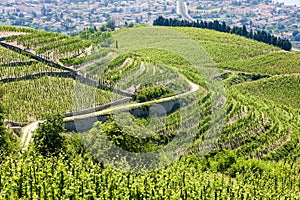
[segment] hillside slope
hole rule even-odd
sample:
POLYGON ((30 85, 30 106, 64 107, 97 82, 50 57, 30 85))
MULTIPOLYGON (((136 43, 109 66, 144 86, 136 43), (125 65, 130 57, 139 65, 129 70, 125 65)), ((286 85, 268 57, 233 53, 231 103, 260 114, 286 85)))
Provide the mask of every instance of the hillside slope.
POLYGON ((3 104, 6 111, 4 115, 7 120, 24 121, 32 114, 41 120, 49 113, 63 113, 102 105, 124 97, 115 91, 125 91, 133 95, 132 102, 103 108, 106 115, 102 118, 95 112, 85 118, 89 120, 92 115, 101 121, 94 124, 91 129, 79 134, 67 134, 65 147, 58 156, 43 157, 31 147, 21 155, 13 154, 4 159, 0 165, 0 198, 26 198, 39 199, 43 198, 82 199, 168 199, 268 199, 299 199, 300 116, 299 87, 299 54, 295 52, 285 52, 275 47, 234 35, 204 29, 186 28, 154 27, 140 27, 126 28, 113 32, 109 42, 94 48, 92 41, 58 34, 13 28, 7 29, 13 36, 5 38, 3 42, 18 46, 22 50, 16 51, 2 47, 0 56, 1 88, 4 93, 3 104), (173 96, 177 97, 175 103, 164 102, 157 107, 146 103, 150 101, 158 103, 160 99, 167 99, 173 96), (131 108, 133 103, 142 107, 127 109, 125 113, 117 112, 119 108, 131 108), (150 160, 140 163, 140 159, 149 154, 153 155, 150 160), (194 136, 184 148, 178 148, 190 136, 194 136), (77 82, 76 77, 84 77, 92 82, 77 82), (26 53, 26 51, 47 61, 43 62, 26 53), (169 159, 167 155, 173 155, 179 160, 169 159), (172 146, 169 152, 163 152, 164 148, 172 146), (124 152, 137 156, 125 157, 124 152), (210 134, 214 131, 221 129, 217 134, 210 134), (215 112, 222 108, 224 112, 215 112), (57 75, 64 72, 68 75, 57 75))

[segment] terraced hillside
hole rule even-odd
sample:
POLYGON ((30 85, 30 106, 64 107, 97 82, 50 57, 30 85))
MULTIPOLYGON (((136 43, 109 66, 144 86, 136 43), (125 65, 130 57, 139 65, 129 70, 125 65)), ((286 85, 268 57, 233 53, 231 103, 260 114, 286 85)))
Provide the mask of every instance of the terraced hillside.
MULTIPOLYGON (((134 102, 113 106, 108 109, 76 116, 81 119, 102 118, 90 130, 79 134, 68 134, 65 140, 65 146, 56 154, 51 154, 45 157, 38 153, 35 142, 21 155, 12 154, 1 163, 0 182, 0 198, 22 198, 43 199, 47 198, 78 199, 299 199, 300 184, 299 163, 300 149, 299 54, 295 52, 285 52, 275 47, 233 35, 204 29, 159 27, 136 27, 122 29, 113 33, 111 46, 97 49, 91 55, 86 54, 82 63, 65 68, 58 68, 4 48, 0 49, 3 54, 0 67, 4 93, 3 104, 6 111, 5 118, 24 122, 29 114, 35 114, 37 118, 44 119, 46 113, 59 112, 59 113, 102 105, 122 97, 110 90, 99 89, 93 85, 75 81, 72 75, 83 77, 116 90, 125 91, 135 95, 134 102), (24 79, 25 75, 40 74, 44 72, 67 73, 66 77, 46 75, 24 79), (5 82, 4 78, 17 78, 5 82)), ((14 41, 28 48, 30 52, 64 67, 61 57, 67 58, 76 54, 85 54, 86 49, 93 44, 89 41, 80 42, 77 38, 50 33, 34 31, 32 34, 8 37, 10 44, 14 41), (61 48, 64 41, 71 43, 65 51, 61 48)))
MULTIPOLYGON (((4 44, 10 44, 20 49, 13 49, 5 48, 6 46, 0 47, 1 54, 0 57, 1 62, 0 65, 0 81, 3 82, 2 89, 4 93, 3 100, 4 109, 7 111, 5 116, 7 120, 11 120, 19 122, 26 122, 29 116, 33 116, 38 119, 42 119, 46 115, 50 113, 64 113, 89 108, 108 103, 122 97, 118 95, 114 95, 109 91, 103 90, 83 83, 75 78, 74 73, 75 69, 65 67, 57 63, 51 61, 52 58, 40 54, 30 48, 37 48, 52 42, 59 42, 59 39, 67 40, 71 37, 50 33, 34 31, 28 33, 18 32, 19 29, 3 32, 4 40, 4 44), (21 46, 27 44, 27 49, 21 46), (11 41, 18 41, 17 45, 11 41)), ((67 52, 78 51, 83 47, 74 43, 75 49, 71 51, 69 47, 67 52)), ((58 58, 53 58, 54 61, 58 61, 58 58)), ((57 50, 55 46, 52 47, 57 50)))
POLYGON ((255 82, 242 84, 237 86, 237 89, 243 92, 247 92, 251 95, 261 98, 269 100, 279 105, 283 106, 287 106, 291 108, 298 109, 300 108, 299 96, 300 96, 300 74, 290 74, 292 75, 287 75, 275 76, 270 78, 255 82))
POLYGON ((287 74, 299 73, 300 69, 299 70, 300 62, 300 53, 297 51, 296 51, 288 53, 286 52, 273 52, 251 58, 241 61, 232 61, 228 63, 222 63, 220 66, 226 69, 233 70, 242 71, 252 73, 257 73, 274 75, 287 74))
MULTIPOLYGON (((289 160, 294 160, 298 157, 299 127, 298 93, 299 83, 296 73, 299 67, 297 63, 298 57, 298 52, 285 52, 272 46, 229 34, 206 30, 187 28, 170 28, 174 30, 182 32, 192 37, 210 55, 216 66, 220 68, 218 78, 223 79, 226 89, 226 121, 221 134, 213 144, 207 145, 203 141, 206 132, 210 126, 211 118, 209 111, 211 102, 209 96, 202 96, 201 105, 198 111, 203 116, 199 123, 200 127, 195 142, 182 154, 186 155, 201 152, 206 149, 215 149, 220 150, 225 149, 232 150, 238 156, 249 159, 253 158, 257 159, 276 160, 280 159, 289 160), (235 62, 236 68, 230 67, 235 62)), ((152 31, 159 35, 164 35, 165 28, 142 27, 143 31, 127 30, 121 30, 130 32, 131 38, 126 38, 117 34, 115 38, 118 42, 119 48, 128 48, 133 41, 143 49, 135 50, 133 54, 115 59, 115 63, 122 61, 126 62, 129 69, 136 58, 142 63, 160 63, 172 67, 186 76, 189 80, 202 86, 207 87, 203 78, 191 64, 193 58, 183 59, 182 55, 178 55, 162 49, 148 48, 147 43, 151 43, 155 37, 145 37, 144 42, 139 41, 140 32, 152 31)), ((113 75, 119 79, 118 72, 126 74, 126 70, 115 69, 104 75, 114 81, 113 75)), ((162 131, 159 135, 165 135, 171 131, 167 129, 162 131)), ((148 64, 143 64, 135 72, 141 71, 148 64)), ((103 73, 109 66, 99 69, 98 73, 103 73)), ((157 141, 153 140, 154 149, 158 148, 157 141)), ((140 73, 141 80, 148 80, 140 73)), ((171 43, 174 48, 180 43, 171 43)), ((130 72, 131 79, 137 79, 130 72)), ((168 141, 171 141, 172 136, 168 135, 168 141)), ((172 128, 174 135, 177 129, 172 128)), ((147 124, 150 119, 146 118, 147 124)), ((179 120, 174 119, 174 123, 179 120)))
POLYGON ((60 34, 46 32, 36 31, 31 32, 33 33, 19 35, 15 35, 6 37, 5 42, 9 44, 13 45, 26 50, 41 57, 46 58, 53 61, 57 61, 67 65, 77 65, 83 62, 85 56, 91 53, 93 48, 90 41, 86 40, 82 40, 81 38, 77 37, 72 37, 60 34))
POLYGON ((111 92, 95 88, 91 86, 83 84, 70 78, 53 77, 45 75, 28 80, 21 80, 3 84, 4 98, 3 96, 4 107, 7 111, 7 119, 21 122, 26 121, 29 115, 33 115, 38 119, 42 119, 46 114, 53 113, 64 113, 83 109, 93 107, 107 103, 108 103, 113 99, 111 92))

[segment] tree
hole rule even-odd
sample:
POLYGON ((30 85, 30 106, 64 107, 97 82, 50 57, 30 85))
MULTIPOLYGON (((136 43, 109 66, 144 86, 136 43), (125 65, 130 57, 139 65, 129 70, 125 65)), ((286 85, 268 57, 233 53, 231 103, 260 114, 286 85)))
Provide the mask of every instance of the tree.
POLYGON ((294 36, 295 41, 300 41, 300 33, 299 33, 294 36))
POLYGON ((45 122, 41 123, 40 125, 36 131, 34 138, 34 145, 37 151, 43 155, 45 156, 56 155, 63 149, 64 139, 64 138, 61 134, 65 131, 64 127, 63 118, 61 115, 56 114, 54 115, 48 115, 46 118, 45 122))
POLYGON ((293 37, 295 37, 298 33, 299 35, 299 31, 298 30, 294 30, 293 33, 293 37))
POLYGON ((115 28, 115 21, 113 20, 108 20, 107 23, 106 27, 111 29, 112 30, 116 29, 115 28))
POLYGON ((243 25, 242 30, 242 34, 241 32, 242 36, 247 37, 248 37, 248 33, 247 29, 245 25, 243 25))
MULTIPOLYGON (((238 35, 258 41, 273 45, 288 51, 290 51, 292 47, 292 45, 290 41, 285 39, 277 38, 273 35, 270 34, 265 31, 259 31, 255 32, 251 29, 249 33, 247 29, 248 28, 244 25, 240 27, 235 26, 231 28, 231 27, 227 26, 225 22, 220 23, 220 22, 216 20, 212 22, 212 21, 208 22, 204 21, 190 22, 186 20, 180 20, 169 18, 165 18, 161 16, 159 16, 153 23, 154 26, 177 26, 190 27, 205 28, 212 29, 218 31, 225 32, 238 35)), ((300 37, 299 32, 296 36, 297 31, 294 31, 295 39, 300 41, 300 37), (299 39, 298 37, 299 34, 299 39)))

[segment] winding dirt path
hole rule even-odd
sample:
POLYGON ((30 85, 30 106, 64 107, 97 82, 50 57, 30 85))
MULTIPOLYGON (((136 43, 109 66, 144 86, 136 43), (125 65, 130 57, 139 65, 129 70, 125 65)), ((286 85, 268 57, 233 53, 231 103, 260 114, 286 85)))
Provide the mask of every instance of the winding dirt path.
POLYGON ((32 139, 33 132, 37 129, 39 124, 42 121, 37 121, 35 122, 34 122, 24 127, 24 129, 22 131, 22 136, 21 140, 20 145, 21 146, 23 151, 28 147, 29 143, 32 139))
MULTIPOLYGON (((72 121, 77 119, 90 118, 88 117, 98 116, 113 112, 114 111, 119 111, 126 110, 139 107, 144 105, 164 102, 179 98, 195 92, 200 89, 199 85, 195 84, 188 80, 182 75, 179 76, 181 76, 185 79, 186 79, 191 88, 190 90, 184 93, 156 100, 140 103, 127 104, 125 105, 120 105, 103 110, 87 114, 83 114, 75 116, 69 117, 64 118, 64 121, 72 121)), ((26 126, 22 131, 21 146, 24 151, 27 148, 29 144, 32 139, 32 135, 34 131, 38 128, 39 123, 43 122, 41 121, 36 121, 26 126)), ((20 48, 20 50, 26 52, 30 54, 36 58, 38 58, 43 61, 51 64, 52 65, 59 65, 53 61, 49 61, 43 58, 37 56, 29 52, 24 49, 20 48)), ((133 59, 129 58, 128 57, 122 65, 123 66, 128 66, 132 64, 133 63, 133 59)), ((65 67, 66 66, 58 66, 60 67, 66 70, 73 72, 77 72, 78 70, 65 67)), ((146 70, 149 70, 148 66, 143 63, 140 70, 144 71, 146 66, 146 70)), ((12 47, 17 48, 19 48, 13 45, 12 46, 12 47)), ((156 73, 156 68, 155 71, 156 73)))
POLYGON ((121 105, 103 110, 87 114, 80 115, 63 118, 65 122, 88 118, 92 117, 96 117, 102 115, 108 114, 113 112, 116 111, 121 111, 128 110, 134 108, 140 107, 144 105, 158 103, 160 103, 168 101, 182 97, 195 92, 199 90, 200 88, 200 86, 188 80, 187 81, 188 83, 191 87, 190 91, 188 91, 184 93, 173 96, 160 99, 156 100, 149 101, 141 103, 137 103, 131 104, 121 105))
MULTIPOLYGON (((179 98, 195 92, 199 90, 200 86, 188 80, 187 79, 188 84, 192 87, 191 88, 190 90, 184 93, 173 96, 160 99, 141 103, 137 103, 131 104, 121 105, 103 110, 94 112, 93 113, 85 114, 74 116, 64 118, 65 122, 69 121, 73 121, 78 119, 82 119, 92 117, 98 116, 110 113, 114 111, 119 111, 126 110, 139 107, 144 105, 164 102, 179 98)), ((36 121, 26 126, 22 131, 22 136, 20 146, 22 147, 22 151, 26 150, 29 144, 32 139, 33 132, 38 128, 39 123, 41 123, 44 121, 36 121)))

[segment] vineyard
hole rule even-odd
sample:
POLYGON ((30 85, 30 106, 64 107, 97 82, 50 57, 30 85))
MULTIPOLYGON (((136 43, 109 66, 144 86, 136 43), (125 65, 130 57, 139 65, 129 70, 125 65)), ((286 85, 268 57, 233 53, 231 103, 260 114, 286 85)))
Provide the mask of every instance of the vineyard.
MULTIPOLYGON (((107 103, 122 97, 118 95, 114 95, 109 91, 102 90, 75 80, 70 72, 65 70, 34 59, 25 52, 16 52, 6 48, 0 47, 1 54, 0 58, 1 62, 0 67, 0 81, 5 83, 1 85, 4 94, 3 99, 3 105, 6 112, 5 119, 20 122, 26 122, 29 116, 33 116, 37 119, 41 119, 48 113, 64 113, 94 107, 107 103)), ((24 50, 30 49, 30 53, 44 58, 56 60, 54 57, 45 56, 41 51, 45 52, 49 51, 56 52, 61 56, 66 56, 65 52, 79 52, 92 44, 87 45, 86 41, 82 43, 80 39, 53 33, 49 33, 24 29, 11 29, 4 27, 0 27, 6 31, 3 35, 6 35, 5 42, 17 42, 17 46, 22 49, 22 46, 26 47, 24 50), (27 34, 17 34, 25 31, 30 32, 27 34), (60 46, 68 51, 64 51, 56 46, 60 46), (74 46, 73 50, 70 46, 74 46)))
POLYGON ((1 75, 0 79, 13 78, 18 78, 26 76, 30 74, 37 74, 45 72, 65 72, 64 70, 51 67, 39 62, 30 62, 26 63, 18 63, 17 66, 12 66, 10 62, 10 65, 2 65, 0 69, 1 75))
POLYGON ((251 83, 247 83, 242 85, 237 86, 237 90, 238 89, 242 91, 248 92, 252 95, 265 99, 271 100, 277 104, 284 106, 289 106, 295 109, 300 109, 300 102, 298 97, 300 96, 300 76, 299 74, 297 75, 283 76, 279 76, 265 80, 263 80, 251 83))
MULTIPOLYGON (((112 36, 110 46, 100 47, 97 39, 97 50, 91 40, 28 29, 20 29, 0 26, 0 31, 15 32, 12 36, 5 37, 4 42, 21 47, 34 54, 64 66, 69 66, 73 71, 60 69, 43 62, 38 61, 25 54, 0 47, 0 74, 5 119, 25 123, 30 115, 42 121, 49 114, 70 112, 106 104, 124 98, 110 89, 104 89, 82 82, 71 76, 75 72, 82 76, 99 84, 136 95, 134 101, 124 105, 116 105, 108 109, 107 119, 96 122, 91 129, 82 133, 62 132, 63 147, 56 156, 42 156, 37 150, 35 141, 31 142, 26 151, 19 153, 18 141, 21 139, 16 135, 16 152, 12 152, 4 158, 0 157, 0 199, 300 199, 300 129, 300 101, 299 52, 285 52, 276 47, 232 34, 218 32, 213 30, 177 27, 140 27, 126 28, 106 34, 112 36), (220 82, 225 89, 225 100, 219 98, 215 106, 216 91, 210 91, 214 83, 207 81, 207 77, 220 82), (162 99, 185 93, 187 94, 163 103, 162 99), (222 107, 221 102, 225 102, 223 115, 216 116, 215 112, 222 107), (66 77, 54 75, 54 73, 67 73, 66 77), (159 111, 159 106, 165 106, 164 114, 159 111), (191 43, 199 46, 184 46, 191 43), (27 33, 20 35, 14 35, 18 32, 27 33), (187 147, 181 144, 189 141, 187 147), (43 74, 52 71, 53 75, 43 74), (153 102, 160 103, 157 108, 153 102), (145 160, 144 156, 152 155, 145 160), (194 84, 200 88, 195 90, 194 84), (213 74, 209 69, 215 69, 213 74)), ((94 38, 85 30, 83 38, 94 38)))
POLYGON ((298 52, 272 52, 259 56, 258 56, 241 61, 234 61, 226 63, 221 63, 220 66, 226 69, 228 69, 248 72, 251 73, 256 73, 276 75, 283 74, 288 74, 299 73, 300 71, 300 53, 298 52))
POLYGON ((7 111, 7 119, 18 121, 27 121, 27 117, 31 114, 35 115, 37 119, 41 119, 48 113, 63 113, 97 106, 111 101, 112 97, 111 92, 95 88, 81 83, 72 79, 68 79, 56 77, 50 77, 47 76, 43 77, 30 80, 24 80, 3 84, 3 89, 4 95, 3 100, 4 107, 7 111))
POLYGON ((265 54, 269 52, 277 52, 282 50, 273 46, 262 43, 248 39, 238 36, 205 29, 200 29, 200 30, 193 28, 174 28, 177 30, 187 35, 197 41, 211 56, 215 63, 219 64, 226 63, 230 61, 242 60, 265 54))
MULTIPOLYGON (((238 173, 235 178, 231 178, 221 173, 213 172, 205 172, 204 164, 208 160, 200 160, 196 157, 188 157, 174 163, 168 168, 148 173, 124 173, 108 166, 104 168, 99 163, 95 163, 90 157, 77 157, 66 162, 64 157, 54 158, 44 158, 40 156, 32 155, 23 155, 20 157, 12 158, 8 158, 6 162, 2 163, 0 180, 1 194, 1 198, 6 199, 59 199, 141 199, 254 199, 258 198, 265 199, 299 199, 299 184, 300 178, 298 173, 299 169, 299 163, 290 164, 267 162, 259 162, 255 160, 244 160, 238 159, 232 168, 233 171, 239 171, 243 165, 246 171, 238 173)), ((218 163, 215 161, 211 161, 212 165, 218 163)))
POLYGON ((58 61, 65 62, 64 64, 71 65, 76 64, 80 64, 84 61, 80 61, 80 58, 86 56, 91 53, 92 48, 91 41, 87 40, 83 40, 79 37, 72 37, 60 34, 45 32, 35 31, 29 34, 11 36, 6 38, 6 42, 16 45, 21 48, 29 51, 37 55, 50 60, 54 61, 58 61))
POLYGON ((2 47, 0 47, 0 60, 2 65, 8 65, 12 64, 16 62, 26 62, 31 60, 31 59, 21 54, 13 52, 14 51, 9 51, 6 49, 2 47))

